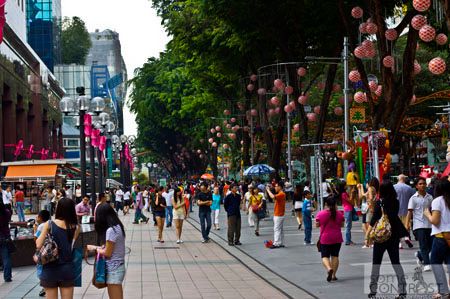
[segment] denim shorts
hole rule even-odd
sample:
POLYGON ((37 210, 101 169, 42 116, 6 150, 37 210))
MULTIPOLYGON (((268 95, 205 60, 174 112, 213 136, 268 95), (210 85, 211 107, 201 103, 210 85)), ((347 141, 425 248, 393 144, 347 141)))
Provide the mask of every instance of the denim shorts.
POLYGON ((109 284, 116 285, 121 285, 123 282, 125 275, 125 265, 123 264, 116 269, 112 271, 107 271, 106 278, 106 284, 109 285, 109 284))

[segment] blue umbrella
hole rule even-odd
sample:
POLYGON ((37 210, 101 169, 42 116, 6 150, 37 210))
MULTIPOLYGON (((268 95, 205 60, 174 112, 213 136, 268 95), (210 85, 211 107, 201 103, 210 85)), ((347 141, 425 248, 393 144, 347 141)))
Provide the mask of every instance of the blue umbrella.
POLYGON ((244 176, 257 176, 262 175, 269 174, 275 171, 275 169, 266 164, 257 164, 250 167, 244 171, 244 176))

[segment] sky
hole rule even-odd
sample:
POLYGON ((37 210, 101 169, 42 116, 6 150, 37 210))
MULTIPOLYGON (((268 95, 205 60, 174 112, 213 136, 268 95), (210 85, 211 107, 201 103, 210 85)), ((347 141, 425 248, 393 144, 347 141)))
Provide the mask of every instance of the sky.
MULTIPOLYGON (((126 63, 129 80, 133 75, 134 69, 143 65, 150 56, 158 57, 160 52, 164 50, 166 45, 169 40, 161 24, 161 19, 156 15, 156 11, 152 7, 150 0, 130 0, 126 1, 120 0, 62 0, 62 16, 78 16, 84 21, 89 32, 93 32, 97 29, 101 30, 110 29, 119 33, 122 49, 122 54, 126 63)), ((137 127, 134 115, 132 115, 127 106, 124 110, 124 130, 126 135, 137 135, 137 127)))

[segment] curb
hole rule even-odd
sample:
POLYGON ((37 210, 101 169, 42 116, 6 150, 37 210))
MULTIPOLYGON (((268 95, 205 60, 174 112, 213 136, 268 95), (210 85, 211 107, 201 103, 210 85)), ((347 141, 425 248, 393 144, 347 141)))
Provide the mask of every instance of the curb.
MULTIPOLYGON (((317 299, 319 298, 283 277, 266 266, 241 249, 235 246, 233 247, 228 246, 228 242, 224 238, 212 231, 209 232, 216 237, 213 241, 228 253, 235 258, 248 269, 257 276, 276 289, 288 298, 293 299, 317 299)), ((189 217, 186 221, 199 231, 201 232, 199 220, 189 217)))

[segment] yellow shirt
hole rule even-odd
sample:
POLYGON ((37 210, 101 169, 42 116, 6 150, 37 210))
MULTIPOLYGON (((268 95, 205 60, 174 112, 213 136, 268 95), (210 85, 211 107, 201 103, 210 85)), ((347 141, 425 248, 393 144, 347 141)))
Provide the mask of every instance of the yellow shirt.
POLYGON ((251 205, 260 205, 262 200, 262 195, 260 194, 256 195, 251 195, 249 199, 250 206, 251 205))
POLYGON ((346 184, 350 186, 353 186, 358 184, 359 182, 358 174, 355 172, 348 172, 346 179, 346 184))

